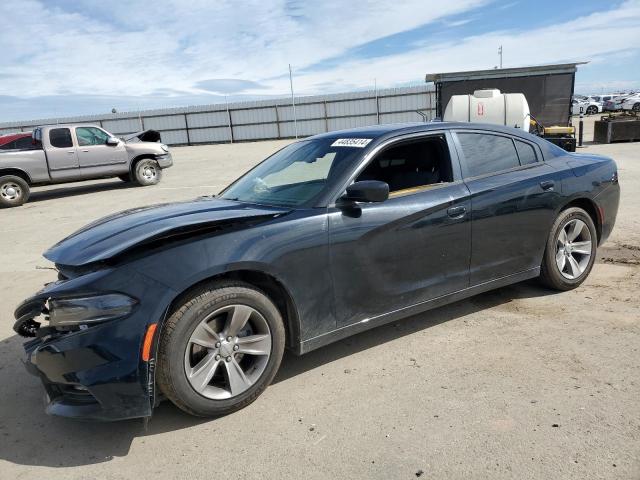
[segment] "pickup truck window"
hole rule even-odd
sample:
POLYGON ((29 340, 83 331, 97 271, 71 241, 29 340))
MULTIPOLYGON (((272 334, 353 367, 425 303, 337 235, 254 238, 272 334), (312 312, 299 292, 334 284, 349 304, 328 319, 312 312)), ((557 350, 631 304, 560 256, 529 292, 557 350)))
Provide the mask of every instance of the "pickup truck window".
POLYGON ((73 143, 70 130, 69 128, 54 128, 49 131, 49 139, 52 146, 58 148, 68 148, 73 147, 73 143))
POLYGON ((76 127, 76 134, 79 146, 105 145, 109 135, 105 132, 97 128, 93 127, 76 127))

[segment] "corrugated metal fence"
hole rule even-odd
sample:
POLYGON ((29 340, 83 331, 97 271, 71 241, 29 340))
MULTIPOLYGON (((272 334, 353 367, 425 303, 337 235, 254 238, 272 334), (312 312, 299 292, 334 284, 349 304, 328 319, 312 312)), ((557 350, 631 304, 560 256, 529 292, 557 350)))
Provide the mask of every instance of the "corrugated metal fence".
POLYGON ((295 118, 291 98, 207 105, 155 110, 5 123, 0 123, 0 134, 27 131, 38 125, 64 123, 87 123, 98 124, 108 131, 119 136, 147 129, 159 130, 163 143, 174 145, 186 145, 293 138, 297 134, 302 137, 335 130, 379 124, 423 121, 422 116, 416 112, 421 111, 431 120, 435 114, 435 92, 432 85, 420 86, 295 98, 295 118))

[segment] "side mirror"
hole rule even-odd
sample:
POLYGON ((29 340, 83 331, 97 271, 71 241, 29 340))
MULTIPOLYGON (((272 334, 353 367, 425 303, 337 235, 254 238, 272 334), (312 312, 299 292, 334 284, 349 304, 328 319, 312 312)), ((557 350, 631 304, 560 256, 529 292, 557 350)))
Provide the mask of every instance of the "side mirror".
POLYGON ((388 199, 389 195, 389 187, 387 183, 375 180, 356 181, 346 189, 346 194, 341 199, 348 202, 382 202, 388 199))
POLYGON ((117 146, 120 142, 118 138, 114 137, 109 137, 106 142, 106 145, 111 146, 117 146))

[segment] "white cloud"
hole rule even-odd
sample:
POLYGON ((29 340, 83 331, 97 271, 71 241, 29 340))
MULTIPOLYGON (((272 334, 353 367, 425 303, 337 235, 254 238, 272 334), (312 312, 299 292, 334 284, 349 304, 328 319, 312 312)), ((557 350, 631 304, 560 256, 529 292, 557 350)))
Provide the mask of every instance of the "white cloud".
POLYGON ((193 85, 202 80, 235 78, 258 81, 286 74, 288 62, 301 68, 344 53, 351 48, 452 15, 464 12, 488 0, 460 0, 447 2, 416 0, 406 0, 401 6, 382 0, 308 2, 292 0, 215 1, 195 0, 188 2, 167 0, 150 2, 131 0, 117 10, 110 1, 101 6, 87 0, 67 4, 63 1, 3 0, 0 4, 0 45, 6 77, 0 79, 0 88, 13 94, 31 96, 73 92, 88 94, 119 94, 139 95, 151 92, 159 87, 190 92, 193 85))
POLYGON ((350 84, 371 85, 376 77, 378 85, 387 86, 402 82, 424 82, 424 74, 429 73, 494 68, 498 60, 497 47, 502 44, 504 53, 504 67, 511 67, 540 64, 596 60, 617 52, 640 50, 640 1, 630 1, 613 10, 596 13, 564 23, 518 32, 508 31, 494 32, 460 39, 456 42, 423 45, 405 53, 383 58, 352 61, 324 71, 303 76, 297 79, 297 90, 313 92, 317 83, 326 83, 334 79, 347 79, 350 84))
MULTIPOLYGON (((491 0, 410 0, 392 3, 382 0, 308 2, 303 0, 229 0, 155 1, 131 0, 117 8, 113 2, 95 2, 91 0, 1 0, 0 5, 0 50, 3 54, 0 89, 2 95, 30 98, 92 98, 146 98, 165 95, 207 99, 208 92, 233 94, 234 88, 248 95, 281 94, 288 92, 287 63, 291 63, 296 71, 295 86, 298 93, 316 93, 372 86, 375 78, 380 87, 423 82, 425 73, 493 67, 497 62, 497 45, 504 45, 504 67, 592 59, 597 63, 640 51, 640 0, 631 0, 616 6, 604 3, 602 11, 566 22, 528 30, 506 29, 444 42, 409 43, 405 52, 376 58, 352 59, 344 55, 356 47, 428 24, 458 25, 455 31, 479 13, 476 9, 491 0), (349 60, 321 68, 317 64, 336 57, 349 60)), ((212 103, 219 98, 211 94, 212 103)), ((502 5, 494 2, 488 8, 502 5)))

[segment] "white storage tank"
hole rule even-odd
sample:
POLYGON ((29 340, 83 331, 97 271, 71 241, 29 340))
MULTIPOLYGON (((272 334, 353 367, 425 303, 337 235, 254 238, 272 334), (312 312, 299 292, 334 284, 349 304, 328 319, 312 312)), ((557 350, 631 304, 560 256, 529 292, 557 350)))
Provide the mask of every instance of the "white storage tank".
POLYGON ((472 95, 453 95, 447 105, 444 112, 443 121, 449 121, 496 124, 509 126, 522 129, 528 133, 530 124, 530 109, 523 93, 513 93, 503 94, 497 89, 476 90, 472 95))

